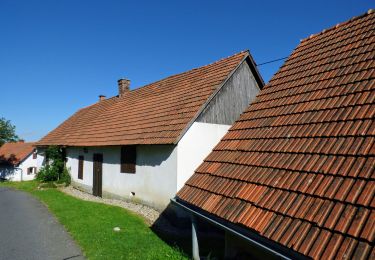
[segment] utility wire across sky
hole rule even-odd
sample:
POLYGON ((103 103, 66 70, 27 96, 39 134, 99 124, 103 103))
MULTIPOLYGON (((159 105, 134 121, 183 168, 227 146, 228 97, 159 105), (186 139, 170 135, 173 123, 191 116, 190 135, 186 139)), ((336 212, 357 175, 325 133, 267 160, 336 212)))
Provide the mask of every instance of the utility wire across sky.
POLYGON ((288 58, 289 57, 285 57, 281 58, 265 62, 255 65, 258 66, 258 67, 266 64, 272 63, 278 61, 284 60, 288 58))

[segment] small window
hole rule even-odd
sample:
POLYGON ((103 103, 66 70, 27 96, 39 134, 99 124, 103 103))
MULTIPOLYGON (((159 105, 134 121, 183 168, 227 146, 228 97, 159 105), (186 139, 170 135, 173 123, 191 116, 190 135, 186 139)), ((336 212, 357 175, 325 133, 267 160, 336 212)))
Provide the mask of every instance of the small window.
POLYGON ((27 169, 27 175, 30 175, 35 174, 36 170, 36 167, 30 167, 28 168, 27 169))
POLYGON ((136 171, 136 146, 134 145, 131 145, 127 146, 122 146, 121 149, 121 173, 135 173, 136 171))
POLYGON ((84 180, 83 179, 83 172, 84 160, 84 156, 79 156, 78 173, 78 179, 84 180))

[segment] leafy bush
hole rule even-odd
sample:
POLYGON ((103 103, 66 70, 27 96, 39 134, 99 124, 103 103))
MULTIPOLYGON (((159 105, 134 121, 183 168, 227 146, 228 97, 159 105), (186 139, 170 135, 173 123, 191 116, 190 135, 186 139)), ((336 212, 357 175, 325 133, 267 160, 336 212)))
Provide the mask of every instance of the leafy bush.
POLYGON ((47 164, 38 171, 36 178, 38 180, 44 182, 58 181, 60 183, 66 183, 66 185, 69 185, 71 181, 69 171, 64 165, 64 157, 62 151, 59 147, 55 146, 50 146, 46 151, 46 156, 47 164))
POLYGON ((42 167, 37 174, 36 179, 40 181, 45 182, 56 181, 58 178, 58 172, 57 172, 55 167, 50 166, 52 165, 47 165, 43 167, 42 167))
POLYGON ((59 180, 56 182, 60 184, 61 183, 65 183, 67 187, 71 182, 70 169, 67 169, 65 166, 59 180))

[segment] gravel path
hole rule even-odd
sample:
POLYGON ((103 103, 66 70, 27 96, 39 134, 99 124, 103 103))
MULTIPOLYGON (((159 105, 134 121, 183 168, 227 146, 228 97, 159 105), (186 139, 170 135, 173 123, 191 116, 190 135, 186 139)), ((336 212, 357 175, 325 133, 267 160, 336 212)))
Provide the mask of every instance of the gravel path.
POLYGON ((71 186, 60 188, 61 191, 72 196, 88 201, 98 202, 110 205, 118 206, 127 209, 140 215, 144 217, 150 226, 159 218, 160 214, 159 212, 152 208, 141 204, 138 204, 121 200, 113 199, 109 199, 97 197, 74 188, 71 186))

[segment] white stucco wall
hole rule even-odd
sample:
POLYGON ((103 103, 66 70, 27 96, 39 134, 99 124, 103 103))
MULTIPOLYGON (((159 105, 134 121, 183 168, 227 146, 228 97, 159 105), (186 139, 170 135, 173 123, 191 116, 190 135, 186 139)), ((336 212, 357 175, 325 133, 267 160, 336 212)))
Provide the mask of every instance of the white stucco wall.
POLYGON ((72 179, 75 183, 84 185, 90 189, 92 188, 93 178, 93 163, 92 161, 94 153, 103 153, 103 171, 102 186, 103 196, 116 195, 126 199, 130 199, 144 203, 160 210, 164 209, 168 204, 177 191, 177 148, 173 145, 138 145, 137 149, 136 174, 120 173, 120 162, 121 150, 119 146, 111 147, 89 147, 87 153, 83 153, 83 148, 67 148, 67 155, 68 159, 66 167, 70 167, 72 179), (83 180, 78 179, 78 155, 83 155, 85 159, 84 164, 83 180), (131 195, 132 191, 135 195, 131 195))
POLYGON ((82 147, 71 147, 67 148, 67 167, 70 168, 73 184, 85 189, 88 192, 92 193, 93 178, 93 153, 99 153, 103 154, 103 163, 102 194, 106 197, 115 195, 125 199, 129 199, 149 205, 159 210, 163 210, 170 202, 170 200, 183 185, 228 130, 230 126, 206 123, 195 122, 189 129, 177 145, 137 145, 136 174, 124 173, 120 173, 121 154, 121 150, 120 146, 105 147, 87 147, 87 154, 82 147), (78 179, 78 156, 84 156, 83 176, 82 180, 78 179))
POLYGON ((11 181, 21 181, 21 177, 23 181, 31 180, 35 178, 35 174, 32 174, 28 175, 26 170, 30 167, 36 167, 37 172, 39 168, 38 163, 39 160, 43 160, 42 156, 38 154, 37 159, 33 159, 33 155, 31 153, 26 159, 21 162, 18 166, 14 167, 0 167, 0 176, 11 181))
POLYGON ((186 181, 191 177, 195 170, 203 161, 226 133, 230 127, 229 125, 215 124, 198 122, 194 122, 178 144, 177 148, 178 152, 177 166, 178 170, 177 185, 177 190, 181 189, 186 181))
POLYGON ((73 181, 79 184, 85 185, 91 188, 92 188, 93 178, 93 163, 92 161, 93 157, 93 153, 98 153, 102 152, 102 148, 89 148, 87 153, 84 153, 83 148, 81 147, 74 148, 76 147, 72 148, 67 148, 66 151, 67 160, 66 162, 66 166, 70 172, 72 181, 73 181), (78 179, 78 156, 81 156, 80 155, 84 156, 83 171, 83 179, 78 179))
POLYGON ((184 184, 198 166, 202 163, 204 158, 208 155, 228 130, 230 126, 206 123, 195 122, 189 129, 180 141, 177 146, 171 145, 137 145, 136 174, 120 173, 121 151, 120 146, 106 147, 89 147, 86 154, 82 147, 73 147, 67 148, 67 166, 70 170, 73 183, 74 183, 92 194, 93 174, 93 153, 99 153, 103 154, 103 171, 102 186, 103 196, 109 196, 114 195, 144 203, 162 211, 170 203, 170 199, 174 197, 176 193, 184 184), (83 176, 82 180, 78 179, 78 158, 80 155, 84 156, 83 176), (131 193, 135 193, 134 197, 131 193))

